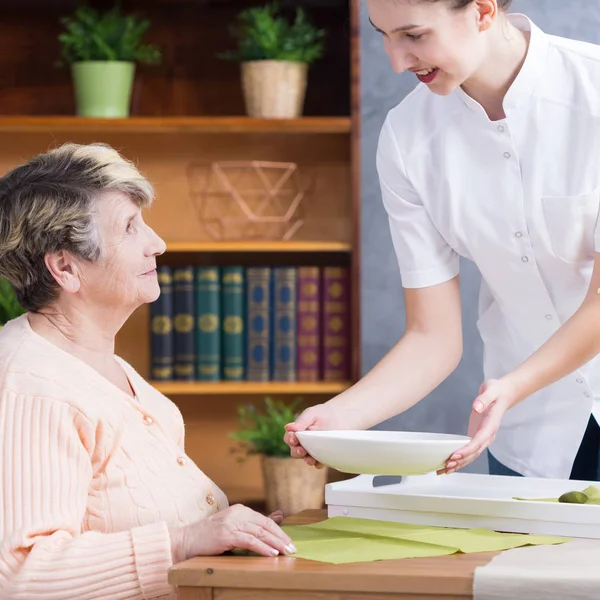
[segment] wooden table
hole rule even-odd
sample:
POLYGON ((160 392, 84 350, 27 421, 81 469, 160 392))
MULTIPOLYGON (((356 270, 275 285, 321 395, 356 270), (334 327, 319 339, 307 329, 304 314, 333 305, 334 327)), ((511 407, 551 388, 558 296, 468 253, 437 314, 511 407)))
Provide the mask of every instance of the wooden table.
MULTIPOLYGON (((407 559, 336 565, 281 556, 274 558, 243 556, 198 557, 176 565, 170 570, 169 581, 178 589, 178 600, 389 600, 472 600, 473 578, 475 569, 488 563, 497 553, 461 554, 440 557, 407 559)), ((286 520, 285 525, 297 525, 317 522, 326 519, 326 511, 305 511, 286 520)))

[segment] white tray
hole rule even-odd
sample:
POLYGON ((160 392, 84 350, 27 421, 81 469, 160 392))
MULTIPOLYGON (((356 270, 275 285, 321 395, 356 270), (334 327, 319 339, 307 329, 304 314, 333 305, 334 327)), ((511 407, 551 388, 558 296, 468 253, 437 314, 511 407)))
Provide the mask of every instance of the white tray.
POLYGON ((522 502, 512 497, 552 498, 573 490, 582 490, 598 482, 511 477, 457 473, 450 475, 438 476, 434 474, 420 476, 404 477, 400 483, 373 487, 373 476, 361 475, 352 479, 327 485, 325 497, 329 516, 344 516, 434 526, 465 528, 485 528, 498 531, 600 539, 600 506, 541 502, 522 502))

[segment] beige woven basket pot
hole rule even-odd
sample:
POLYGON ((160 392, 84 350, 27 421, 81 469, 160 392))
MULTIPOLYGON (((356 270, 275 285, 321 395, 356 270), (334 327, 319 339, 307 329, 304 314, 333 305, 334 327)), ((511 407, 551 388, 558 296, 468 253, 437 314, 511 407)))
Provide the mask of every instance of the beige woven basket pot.
POLYGON ((324 501, 324 491, 327 480, 327 468, 318 469, 309 466, 301 459, 262 456, 262 468, 264 480, 266 500, 266 506, 268 513, 281 510, 286 517, 306 509, 319 509, 323 507, 324 501))
POLYGON ((258 118, 295 118, 300 116, 303 110, 307 81, 308 64, 300 62, 269 60, 242 62, 241 69, 242 86, 248 116, 258 118))

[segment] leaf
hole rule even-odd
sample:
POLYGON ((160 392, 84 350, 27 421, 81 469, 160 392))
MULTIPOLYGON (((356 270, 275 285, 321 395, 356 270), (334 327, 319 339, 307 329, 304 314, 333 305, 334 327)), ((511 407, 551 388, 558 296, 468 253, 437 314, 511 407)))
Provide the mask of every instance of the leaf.
POLYGON ((142 39, 150 27, 150 22, 131 15, 123 15, 118 5, 102 14, 88 6, 80 6, 71 16, 63 17, 60 21, 65 30, 57 37, 61 45, 62 65, 82 61, 124 61, 151 64, 159 64, 162 58, 161 50, 156 45, 143 43, 142 39))
POLYGON ((0 278, 0 326, 17 317, 26 312, 20 305, 16 297, 16 295, 10 283, 5 278, 0 278))
POLYGON ((230 34, 237 42, 237 50, 219 54, 218 57, 227 60, 251 61, 256 60, 286 60, 299 62, 312 63, 323 55, 324 47, 325 30, 319 29, 310 22, 305 12, 301 7, 297 8, 294 21, 291 23, 279 14, 279 3, 275 2, 261 7, 256 7, 243 10, 238 15, 236 21, 230 28, 230 34))
POLYGON ((260 411, 252 404, 238 406, 237 418, 239 430, 230 434, 231 438, 240 442, 239 450, 243 450, 246 454, 262 454, 270 456, 289 456, 289 448, 283 440, 286 424, 294 421, 300 411, 300 398, 288 404, 282 401, 277 401, 268 397, 263 399, 263 405, 260 411))

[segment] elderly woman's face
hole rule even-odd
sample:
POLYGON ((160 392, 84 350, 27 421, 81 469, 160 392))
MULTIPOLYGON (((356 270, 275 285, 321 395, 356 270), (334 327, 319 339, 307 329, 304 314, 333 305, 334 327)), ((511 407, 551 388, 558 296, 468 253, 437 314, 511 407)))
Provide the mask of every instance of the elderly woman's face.
POLYGON ((162 254, 166 247, 164 242, 143 220, 140 209, 124 194, 117 192, 108 192, 99 200, 97 207, 97 225, 100 232, 103 255, 98 262, 85 265, 81 274, 82 291, 90 294, 90 299, 97 303, 101 301, 104 307, 131 308, 156 300, 160 293, 156 270, 156 256, 162 254))

